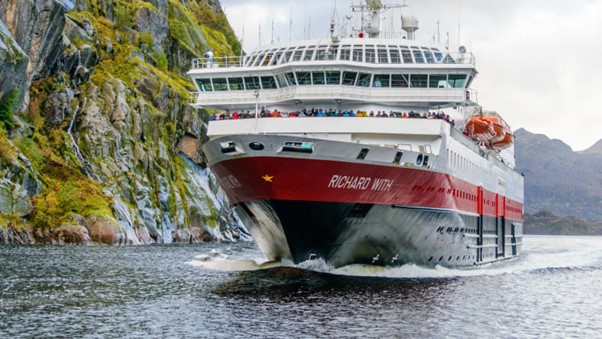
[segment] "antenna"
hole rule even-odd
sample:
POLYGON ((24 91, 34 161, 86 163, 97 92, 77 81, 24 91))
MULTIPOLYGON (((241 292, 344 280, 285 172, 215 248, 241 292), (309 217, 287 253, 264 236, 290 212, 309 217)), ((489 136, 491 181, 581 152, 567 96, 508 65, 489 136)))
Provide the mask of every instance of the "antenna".
POLYGON ((271 32, 271 44, 274 44, 274 16, 272 15, 271 32))
POLYGON ((292 33, 293 20, 292 17, 293 13, 293 9, 291 5, 289 19, 289 41, 293 40, 292 39, 291 35, 292 33))
POLYGON ((244 52, 243 54, 244 47, 243 49, 243 44, 245 36, 245 29, 246 19, 246 15, 243 15, 243 21, 242 32, 242 36, 239 43, 240 43, 241 51, 240 49, 241 59, 242 59, 244 52))
POLYGON ((459 13, 458 30, 458 46, 460 46, 461 27, 462 17, 462 0, 459 0, 459 13))
POLYGON ((307 24, 308 20, 307 15, 307 0, 305 1, 304 16, 304 39, 308 39, 307 28, 308 25, 307 24))

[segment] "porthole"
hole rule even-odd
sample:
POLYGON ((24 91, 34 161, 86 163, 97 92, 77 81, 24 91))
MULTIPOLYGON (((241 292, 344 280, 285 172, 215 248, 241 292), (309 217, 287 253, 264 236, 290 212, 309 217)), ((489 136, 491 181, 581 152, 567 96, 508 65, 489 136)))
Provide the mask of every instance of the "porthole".
POLYGON ((265 148, 263 144, 259 142, 252 142, 249 144, 249 148, 250 148, 257 151, 263 150, 265 148))

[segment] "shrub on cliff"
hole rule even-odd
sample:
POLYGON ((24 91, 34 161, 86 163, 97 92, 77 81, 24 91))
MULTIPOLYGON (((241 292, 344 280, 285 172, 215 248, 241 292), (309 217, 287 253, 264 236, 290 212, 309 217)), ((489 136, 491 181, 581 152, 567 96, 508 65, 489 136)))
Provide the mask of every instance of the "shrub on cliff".
POLYGON ((17 103, 20 92, 19 89, 16 89, 10 93, 4 100, 0 101, 0 120, 4 125, 4 126, 8 128, 12 128, 14 123, 13 117, 15 104, 17 103))

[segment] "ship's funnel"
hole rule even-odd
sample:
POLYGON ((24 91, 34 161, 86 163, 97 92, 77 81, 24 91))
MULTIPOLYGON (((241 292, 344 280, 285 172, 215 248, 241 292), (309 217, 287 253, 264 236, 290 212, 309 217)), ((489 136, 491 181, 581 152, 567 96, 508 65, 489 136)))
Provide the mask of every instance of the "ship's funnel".
POLYGON ((419 24, 418 19, 412 16, 403 16, 401 17, 402 23, 402 28, 406 33, 407 31, 407 39, 410 40, 414 40, 415 38, 415 31, 419 29, 419 24))

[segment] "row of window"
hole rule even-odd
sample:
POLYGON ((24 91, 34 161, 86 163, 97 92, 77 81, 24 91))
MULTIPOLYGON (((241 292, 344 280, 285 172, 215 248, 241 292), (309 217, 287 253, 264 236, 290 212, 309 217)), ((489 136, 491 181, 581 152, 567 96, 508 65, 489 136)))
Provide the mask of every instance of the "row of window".
POLYGON ((259 51, 252 54, 245 60, 245 66, 273 66, 292 62, 309 61, 323 61, 334 60, 384 64, 441 63, 457 64, 457 61, 448 54, 444 54, 436 48, 419 47, 415 46, 385 45, 352 45, 293 46, 292 47, 259 51))
POLYGON ((200 78, 196 79, 200 92, 215 91, 228 91, 283 88, 288 86, 319 85, 341 85, 365 87, 398 88, 464 88, 467 84, 467 74, 377 74, 348 71, 298 71, 294 72, 280 73, 275 76, 262 76, 215 78, 200 78))

